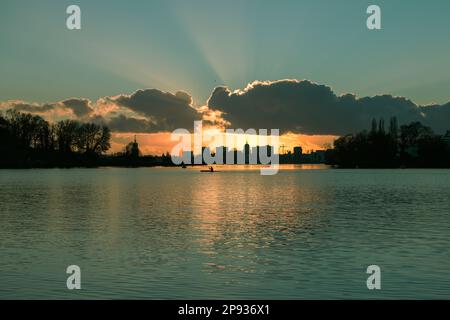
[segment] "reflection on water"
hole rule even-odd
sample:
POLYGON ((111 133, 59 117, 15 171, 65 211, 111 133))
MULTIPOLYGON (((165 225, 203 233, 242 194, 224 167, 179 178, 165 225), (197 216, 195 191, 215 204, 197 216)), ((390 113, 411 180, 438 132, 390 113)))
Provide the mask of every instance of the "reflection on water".
POLYGON ((200 173, 198 168, 181 169, 177 168, 34 170, 0 170, 0 298, 345 298, 450 298, 449 244, 450 216, 450 170, 313 170, 325 168, 283 166, 278 175, 261 177, 258 166, 221 167, 218 173, 200 173), (67 291, 65 268, 72 264, 80 265, 82 272, 82 291, 67 291), (378 264, 382 270, 382 290, 375 292, 366 289, 366 266, 378 264))

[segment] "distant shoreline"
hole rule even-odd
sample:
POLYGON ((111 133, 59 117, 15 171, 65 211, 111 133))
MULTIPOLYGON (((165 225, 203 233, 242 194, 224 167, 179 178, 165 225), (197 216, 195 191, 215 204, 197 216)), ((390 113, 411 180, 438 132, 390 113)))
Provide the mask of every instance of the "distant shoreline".
MULTIPOLYGON (((334 170, 338 171, 343 170, 356 170, 354 171, 363 170, 409 170, 432 169, 436 169, 441 170, 450 169, 449 167, 356 167, 342 167, 326 164, 280 164, 280 168, 285 168, 290 166, 292 170, 309 170, 308 166, 317 168, 314 169, 329 170, 334 170), (307 168, 296 168, 296 166, 304 166, 307 168)), ((6 167, 0 167, 0 170, 22 170, 45 169, 92 169, 115 168, 133 169, 148 168, 177 168, 182 169, 182 167, 178 165, 166 165, 156 164, 150 165, 113 165, 79 166, 75 165, 71 166, 38 166, 6 167)), ((249 167, 261 167, 264 165, 247 165, 243 164, 229 165, 212 165, 213 167, 217 166, 219 167, 226 166, 245 169, 245 165, 249 170, 249 167)), ((186 168, 191 169, 196 167, 200 168, 209 166, 205 164, 190 165, 186 168)))

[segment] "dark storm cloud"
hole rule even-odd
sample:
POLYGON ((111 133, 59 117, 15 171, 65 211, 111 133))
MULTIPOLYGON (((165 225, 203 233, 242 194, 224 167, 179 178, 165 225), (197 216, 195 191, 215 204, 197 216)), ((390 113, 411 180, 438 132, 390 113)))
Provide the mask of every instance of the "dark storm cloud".
POLYGON ((129 117, 122 115, 118 115, 117 117, 113 117, 106 123, 112 131, 119 132, 147 133, 151 133, 158 132, 157 128, 148 120, 139 118, 129 117))
POLYGON ((423 112, 425 115, 426 119, 424 122, 432 126, 435 131, 441 133, 445 132, 446 130, 450 130, 450 102, 443 105, 432 105, 423 107, 423 112))
POLYGON ((125 107, 146 117, 146 120, 140 120, 136 118, 128 118, 124 117, 115 119, 114 122, 119 128, 124 128, 128 125, 141 128, 147 127, 148 131, 154 132, 163 131, 172 131, 178 128, 184 128, 188 129, 193 127, 195 120, 199 120, 203 117, 197 110, 192 107, 192 97, 188 94, 184 92, 178 92, 174 94, 154 89, 147 89, 145 90, 139 90, 130 95, 122 95, 113 98, 109 98, 110 101, 122 107, 125 107))
POLYGON ((63 106, 72 110, 74 114, 78 117, 83 117, 91 113, 93 110, 91 106, 91 102, 90 101, 86 99, 81 99, 73 98, 71 99, 65 100, 61 102, 63 106))
POLYGON ((337 96, 330 87, 313 83, 309 81, 285 80, 270 82, 255 82, 251 84, 244 90, 232 92, 228 87, 219 87, 214 90, 208 102, 209 109, 216 110, 223 112, 222 118, 230 123, 230 127, 243 129, 252 128, 278 128, 283 132, 289 132, 308 134, 324 134, 341 135, 369 128, 372 118, 382 118, 388 119, 393 116, 397 117, 400 123, 405 123, 413 121, 420 121, 433 127, 438 133, 450 127, 450 105, 421 107, 404 98, 387 95, 359 98, 351 94, 337 96))

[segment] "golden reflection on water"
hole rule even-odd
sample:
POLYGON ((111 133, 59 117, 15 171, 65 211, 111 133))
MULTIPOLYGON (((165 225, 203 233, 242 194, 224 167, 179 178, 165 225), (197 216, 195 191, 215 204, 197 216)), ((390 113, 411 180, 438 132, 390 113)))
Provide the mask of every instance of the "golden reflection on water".
MULTIPOLYGON (((327 202, 332 201, 330 193, 325 196, 324 191, 319 188, 314 190, 302 188, 299 176, 281 174, 269 177, 260 175, 258 171, 260 166, 248 167, 224 166, 217 169, 225 171, 214 174, 202 174, 198 184, 192 187, 192 204, 195 209, 192 219, 197 222, 193 225, 200 232, 200 236, 197 240, 203 253, 208 256, 209 262, 205 265, 216 270, 232 269, 247 272, 255 271, 255 266, 259 263, 271 263, 264 257, 264 250, 269 250, 295 239, 299 232, 303 232, 304 241, 308 242, 309 230, 313 230, 321 226, 321 214, 320 210, 313 211, 313 207, 323 201, 327 202)), ((295 167, 287 166, 282 170, 293 170, 295 167)))

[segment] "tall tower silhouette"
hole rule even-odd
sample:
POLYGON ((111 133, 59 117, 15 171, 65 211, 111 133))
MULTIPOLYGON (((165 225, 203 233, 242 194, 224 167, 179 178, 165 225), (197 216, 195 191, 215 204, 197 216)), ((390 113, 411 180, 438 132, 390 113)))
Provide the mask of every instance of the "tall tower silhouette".
POLYGON ((249 146, 248 141, 246 141, 246 144, 244 146, 244 150, 245 164, 249 164, 250 162, 250 144, 249 146))

